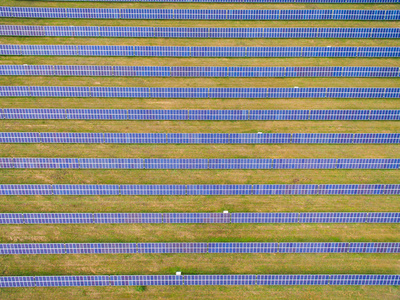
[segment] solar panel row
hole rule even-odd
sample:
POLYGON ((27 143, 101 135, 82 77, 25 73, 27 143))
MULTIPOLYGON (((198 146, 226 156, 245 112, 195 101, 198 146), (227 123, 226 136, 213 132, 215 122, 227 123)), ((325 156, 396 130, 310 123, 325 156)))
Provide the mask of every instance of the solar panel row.
POLYGON ((48 109, 0 108, 0 119, 66 119, 105 120, 238 120, 236 121, 245 120, 400 120, 400 110, 145 110, 137 109, 133 110, 115 109, 48 109))
POLYGON ((227 3, 225 2, 232 3, 238 2, 243 3, 398 3, 398 0, 51 0, 54 1, 58 1, 63 2, 72 1, 95 2, 191 2, 195 3, 198 2, 227 3))
POLYGON ((152 158, 154 159, 108 158, 14 158, 0 157, 0 169, 6 169, 10 168, 21 169, 400 169, 400 159, 299 159, 176 159, 152 158))
POLYGON ((400 253, 400 243, 331 243, 327 242, 323 243, 264 243, 260 242, 240 243, 231 243, 226 243, 65 243, 53 243, 15 244, 0 244, 0 255, 31 254, 112 254, 157 253, 400 253))
POLYGON ((0 75, 37 76, 124 76, 140 77, 142 76, 151 77, 400 77, 400 67, 177 67, 173 66, 169 67, 165 66, 106 66, 78 65, 0 65, 0 75))
POLYGON ((125 144, 227 144, 288 144, 286 143, 296 144, 396 144, 400 143, 400 133, 237 133, 233 134, 221 133, 171 133, 167 134, 159 133, 78 133, 72 132, 68 133, 64 132, 0 132, 0 143, 102 143, 125 144))
POLYGON ((400 57, 400 47, 195 47, 173 46, 127 46, 73 45, 2 45, 0 47, 0 55, 63 56, 107 56, 166 57, 400 57))
POLYGON ((128 27, 106 26, 41 26, 19 25, 0 25, 0 35, 11 36, 63 36, 86 37, 145 37, 149 38, 153 37, 174 38, 400 38, 400 28, 326 28, 322 27, 314 28, 307 27, 279 28, 272 27, 258 28, 201 27, 128 27))
POLYGON ((119 9, 97 8, 64 8, 42 7, 10 7, 2 6, 0 9, 0 17, 19 18, 56 18, 79 19, 142 19, 195 20, 400 20, 400 10, 320 10, 316 9, 306 10, 227 10, 220 9, 218 10, 212 9, 119 9))
POLYGON ((249 184, 239 185, 142 185, 100 185, 60 184, 2 184, 0 187, 0 195, 396 195, 400 194, 400 184, 297 184, 264 184, 253 185, 249 184))
POLYGON ((92 275, 70 276, 0 276, 0 287, 38 287, 61 286, 141 286, 164 285, 400 285, 400 275, 351 274, 347 275, 307 275, 303 274, 301 275, 183 275, 92 275))
POLYGON ((353 213, 343 212, 326 212, 322 213, 0 213, 0 224, 95 224, 154 223, 168 223, 172 224, 181 223, 258 223, 400 223, 400 212, 357 212, 353 213))
POLYGON ((307 88, 222 88, 170 88, 152 87, 148 88, 144 87, 102 87, 94 86, 90 87, 64 86, 0 86, 0 97, 93 97, 102 98, 106 97, 119 98, 247 98, 251 99, 256 98, 400 98, 400 88, 307 88))

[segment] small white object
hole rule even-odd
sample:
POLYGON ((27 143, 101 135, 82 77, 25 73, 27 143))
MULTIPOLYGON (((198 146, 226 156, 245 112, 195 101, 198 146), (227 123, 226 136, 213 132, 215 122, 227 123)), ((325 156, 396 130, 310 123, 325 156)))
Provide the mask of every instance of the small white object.
POLYGON ((27 66, 29 64, 24 64, 22 65, 27 66))
POLYGON ((224 214, 229 213, 228 211, 223 211, 224 214))
POLYGON ((262 132, 258 132, 258 134, 262 134, 262 132))
POLYGON ((327 46, 329 48, 332 46, 327 46))
POLYGON ((176 272, 177 277, 178 276, 182 275, 181 274, 180 270, 179 272, 176 272))
POLYGON ((296 88, 300 88, 297 86, 293 87, 296 88))

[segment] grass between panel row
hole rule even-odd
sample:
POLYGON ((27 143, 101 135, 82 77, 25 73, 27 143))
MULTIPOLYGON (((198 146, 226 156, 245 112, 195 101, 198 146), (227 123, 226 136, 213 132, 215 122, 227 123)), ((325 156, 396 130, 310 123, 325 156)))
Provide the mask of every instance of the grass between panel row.
MULTIPOLYGON (((240 110, 245 109, 280 109, 284 110, 291 109, 352 109, 358 110, 365 109, 399 109, 399 99, 334 99, 330 98, 324 99, 224 99, 166 99, 144 98, 39 98, 35 97, 19 98, 13 98, 5 97, 0 99, 0 108, 71 108, 102 109, 215 109, 236 109, 240 110)), ((0 126, 5 126, 8 122, 0 122, 0 126)), ((154 125, 154 122, 148 122, 149 125, 154 125)))
POLYGON ((0 157, 66 157, 79 158, 84 157, 91 158, 399 158, 400 145, 394 144, 373 144, 369 145, 343 144, 278 144, 264 145, 250 144, 236 145, 232 144, 224 145, 219 144, 203 145, 196 144, 178 145, 163 144, 159 145, 145 144, 35 144, 1 144, 0 157))
MULTIPOLYGON (((0 37, 0 43, 5 44, 36 44, 40 45, 45 44, 54 45, 52 44, 63 45, 118 45, 141 46, 233 46, 277 47, 281 46, 288 47, 298 47, 302 46, 307 47, 345 46, 352 47, 399 47, 398 39, 214 39, 202 38, 204 39, 186 38, 113 38, 83 37, 81 38, 71 37, 8 37, 0 37)), ((26 24, 18 23, 7 24, 10 25, 30 25, 38 23, 30 23, 26 24)), ((193 26, 192 20, 189 24, 183 24, 187 26, 193 26)), ((337 27, 337 23, 333 23, 331 27, 337 27)), ((84 25, 89 25, 86 21, 84 25)), ((207 26, 212 26, 212 24, 207 24, 207 26)), ((301 24, 296 24, 297 28, 301 24)), ((156 24, 151 23, 153 27, 156 24)), ((318 27, 322 27, 319 23, 318 27)), ((355 60, 359 58, 352 58, 355 60)))
MULTIPOLYGON (((195 242, 399 242, 398 232, 400 228, 399 224, 44 224, 40 225, 1 225, 0 243, 137 243, 182 242, 186 243, 195 242)), ((229 257, 234 254, 224 254, 229 257)), ((0 259, 5 256, 1 254, 0 259)))
POLYGON ((0 296, 9 299, 41 299, 45 300, 50 299, 101 299, 105 298, 110 299, 140 299, 145 296, 148 299, 175 299, 185 295, 185 299, 284 299, 302 299, 306 300, 315 299, 368 299, 376 299, 380 298, 389 299, 397 299, 400 292, 399 288, 395 286, 288 286, 149 286, 144 289, 129 286, 125 287, 65 287, 61 288, 57 287, 39 288, 5 288, 0 290, 0 296))
POLYGON ((25 169, 4 169, 0 170, 1 184, 190 184, 308 184, 397 184, 400 170, 277 170, 166 170, 98 170, 94 169, 90 170, 58 169, 25 169))
POLYGON ((108 274, 112 275, 135 274, 173 274, 177 271, 182 271, 182 274, 308 274, 341 274, 345 273, 356 274, 397 274, 400 270, 400 266, 397 264, 400 254, 351 254, 345 253, 343 254, 232 254, 150 254, 146 255, 134 254, 117 255, 113 254, 87 255, 2 255, 0 259, 4 275, 36 276, 43 275, 99 275, 108 274))
MULTIPOLYGON (((220 58, 174 57, 173 59, 168 57, 96 57, 63 56, 1 56, 2 64, 10 64, 53 65, 101 65, 124 66, 218 66, 216 67, 225 66, 229 67, 236 66, 255 66, 259 67, 264 66, 284 66, 288 67, 299 66, 369 66, 392 67, 399 64, 400 59, 396 58, 327 58, 321 57, 311 58, 297 57, 277 58, 220 58)), ((308 78, 312 80, 315 78, 308 78)))
POLYGON ((132 121, 86 120, 0 120, 0 130, 10 132, 106 132, 169 133, 255 133, 259 132, 268 133, 371 133, 395 133, 399 131, 400 127, 400 121, 290 121, 185 121, 132 121))
POLYGON ((232 212, 395 212, 400 211, 400 202, 397 195, 342 195, 338 196, 314 195, 283 195, 281 196, 122 196, 0 196, 0 213, 7 213, 95 213, 106 212, 110 213, 121 212, 129 213, 134 212, 156 213, 165 212, 221 212, 225 210, 232 212))
POLYGON ((92 86, 127 87, 235 87, 239 88, 258 87, 361 87, 398 87, 400 82, 400 78, 307 78, 229 78, 225 77, 215 78, 203 78, 161 77, 97 77, 51 76, 0 76, 0 85, 43 86, 92 86))

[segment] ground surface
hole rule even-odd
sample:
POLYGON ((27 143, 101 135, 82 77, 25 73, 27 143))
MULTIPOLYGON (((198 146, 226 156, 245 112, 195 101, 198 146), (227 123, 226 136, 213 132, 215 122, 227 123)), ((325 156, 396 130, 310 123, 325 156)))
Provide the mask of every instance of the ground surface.
MULTIPOLYGON (((167 254, 147 255, 130 255, 25 255, 0 257, 0 275, 125 274, 172 274, 179 269, 184 274, 238 274, 355 273, 400 274, 400 254, 167 254)), ((400 224, 272 224, 130 225, 47 225, 1 226, 0 242, 209 242, 213 241, 342 242, 399 242, 400 224)), ((219 212, 226 209, 232 212, 283 212, 400 211, 399 196, 359 196, 151 196, 147 197, 131 196, 38 196, 0 197, 0 212, 219 212)), ((192 170, 0 170, 0 183, 165 184, 305 183, 399 183, 399 170, 236 170, 226 171, 192 170)), ((399 158, 400 145, 114 145, 14 145, 0 146, 0 157, 69 157, 184 158, 399 158)), ((368 286, 364 287, 267 287, 166 287, 162 286, 139 291, 133 287, 109 287, 2 289, 0 295, 2 299, 112 299, 135 298, 158 299, 264 299, 268 298, 281 299, 400 299, 399 287, 368 286)), ((400 122, 344 121, 314 121, 236 122, 214 121, 73 121, 32 120, 28 121, 0 121, 0 131, 153 132, 366 132, 399 132, 400 122)), ((189 109, 399 109, 399 99, 195 99, 19 98, 0 98, 0 108, 64 108, 189 109)), ((400 80, 386 78, 188 78, 35 77, 1 76, 0 85, 140 86, 193 87, 399 87, 400 80)), ((228 58, 48 57, 10 57, 1 57, 1 64, 80 64, 103 65, 211 66, 399 66, 399 58, 272 58, 268 59, 228 58)), ((399 40, 378 39, 178 39, 0 37, 1 44, 79 44, 102 45, 308 46, 400 46, 399 40)), ((0 24, 55 25, 246 27, 400 27, 400 22, 340 21, 261 21, 182 21, 1 19, 0 24)), ((302 9, 399 9, 399 5, 236 4, 78 3, 66 3, 0 0, 0 5, 15 6, 141 8, 302 9)))

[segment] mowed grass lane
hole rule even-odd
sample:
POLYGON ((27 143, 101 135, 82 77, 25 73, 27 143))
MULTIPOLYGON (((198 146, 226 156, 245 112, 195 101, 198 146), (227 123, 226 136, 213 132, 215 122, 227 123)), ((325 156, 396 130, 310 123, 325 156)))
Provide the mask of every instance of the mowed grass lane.
MULTIPOLYGON (((204 254, 137 255, 69 255, 1 256, 0 269, 3 275, 116 274, 172 274, 179 269, 183 274, 270 273, 399 273, 399 254, 204 254)), ((388 242, 398 241, 398 224, 184 224, 180 225, 152 224, 97 225, 62 225, 2 226, 0 242, 155 242, 270 241, 361 242, 365 241, 388 242)), ((371 196, 318 196, 311 196, 6 196, 0 196, 0 212, 217 212, 228 210, 232 212, 339 211, 400 211, 398 196, 389 195, 371 196)), ((233 170, 229 171, 163 170, 154 171, 114 170, 0 170, 1 183, 138 183, 142 184, 251 183, 397 183, 397 170, 233 170)), ((308 158, 363 157, 398 158, 399 145, 70 145, 10 144, 1 146, 0 155, 10 157, 75 157, 256 158, 308 158)), ((45 299, 76 298, 179 298, 184 293, 188 299, 222 298, 241 299, 289 298, 312 299, 375 298, 395 299, 399 294, 398 287, 147 287, 144 293, 132 287, 99 288, 95 287, 30 289, 0 289, 0 297, 15 299, 41 298, 45 299)), ((399 132, 397 122, 198 122, 67 121, 11 121, 0 121, 0 131, 146 132, 399 132)), ((0 108, 112 108, 135 109, 398 109, 398 99, 123 99, 101 98, 0 98, 0 108)), ((144 86, 186 87, 319 87, 398 87, 399 79, 327 78, 121 78, 99 77, 7 77, 0 77, 0 85, 144 86)), ((1 57, 4 64, 57 64, 205 66, 398 66, 399 58, 253 58, 61 57, 11 57, 1 57)), ((398 40, 340 39, 178 39, 0 37, 1 44, 48 44, 209 46, 400 46, 398 40)), ((253 27, 398 27, 400 22, 338 21, 184 21, 152 20, 65 20, 35 19, 1 19, 0 24, 31 25, 148 26, 253 27)), ((252 9, 398 9, 396 5, 267 4, 89 3, 4 1, 0 5, 60 7, 252 9)))

